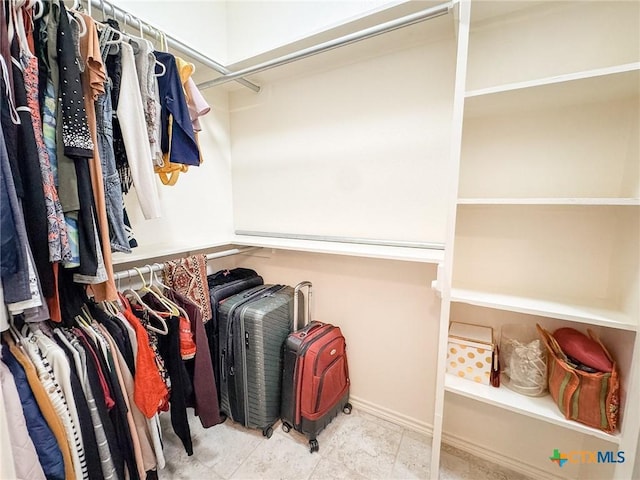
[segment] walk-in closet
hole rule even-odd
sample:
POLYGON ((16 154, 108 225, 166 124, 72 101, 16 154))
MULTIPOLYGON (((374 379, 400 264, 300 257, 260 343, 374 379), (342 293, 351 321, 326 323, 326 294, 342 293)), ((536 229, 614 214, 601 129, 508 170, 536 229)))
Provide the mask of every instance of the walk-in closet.
POLYGON ((640 480, 640 2, 633 0, 273 1, 13 0, 2 2, 2 110, 0 262, 2 269, 2 440, 15 445, 17 428, 27 436, 44 427, 50 444, 64 444, 57 455, 45 458, 45 435, 38 433, 28 456, 15 446, 1 454, 6 478, 362 478, 448 478, 640 480), (215 273, 256 271, 267 286, 312 282, 313 295, 304 294, 312 319, 339 326, 347 345, 351 416, 341 412, 318 437, 318 451, 276 422, 273 432, 250 432, 218 412, 220 375, 210 363, 220 352, 212 345, 210 288, 215 273), (517 386, 517 366, 542 379, 536 392, 517 386), (173 313, 139 313, 149 300, 173 313), (607 365, 599 370, 581 355, 588 349, 607 365), (62 370, 68 380, 46 383, 62 370), (138 371, 152 369, 147 386, 138 371), (486 344, 468 332, 487 333, 486 344), (267 468, 277 458, 282 470, 267 468), (598 393, 585 383, 598 381, 598 393), (570 331, 574 344, 559 334, 570 331))

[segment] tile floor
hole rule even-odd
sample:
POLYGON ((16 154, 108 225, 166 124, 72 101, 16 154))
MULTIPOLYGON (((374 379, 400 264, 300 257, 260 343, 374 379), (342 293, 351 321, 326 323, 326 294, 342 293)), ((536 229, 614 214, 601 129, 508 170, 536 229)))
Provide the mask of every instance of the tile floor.
MULTIPOLYGON (((178 438, 172 432, 168 415, 162 417, 167 467, 159 472, 159 479, 206 479, 213 480, 260 479, 322 480, 327 479, 374 480, 428 479, 431 450, 430 438, 355 409, 351 415, 340 414, 318 437, 320 448, 318 453, 309 454, 307 440, 297 432, 285 433, 277 424, 271 439, 265 439, 259 430, 248 430, 228 420, 223 424, 207 429, 202 428, 197 418, 190 417, 194 456, 187 456, 178 438)), ((525 476, 502 468, 444 444, 441 454, 440 480, 529 480, 525 476)))

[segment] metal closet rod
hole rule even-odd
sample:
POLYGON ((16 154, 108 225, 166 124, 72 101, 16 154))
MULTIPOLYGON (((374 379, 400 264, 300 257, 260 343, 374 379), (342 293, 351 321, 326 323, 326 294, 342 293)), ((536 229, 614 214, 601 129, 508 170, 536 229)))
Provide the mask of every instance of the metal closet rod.
MULTIPOLYGON (((165 263, 159 263, 157 262, 151 265, 146 265, 137 269, 134 268, 114 273, 114 279, 119 280, 136 277, 140 274, 146 274, 163 270, 165 263)), ((260 247, 245 247, 243 248, 236 248, 213 253, 207 254, 205 259, 210 260, 245 253, 262 248, 260 247)))
POLYGON ((346 243, 360 245, 413 248, 423 249, 444 250, 444 244, 439 242, 423 242, 373 239, 363 238, 334 236, 284 233, 236 230, 235 234, 241 236, 250 236, 291 240, 295 240, 316 241, 334 243, 346 243))
POLYGON ((277 67, 321 53, 357 42, 401 28, 405 27, 447 14, 453 8, 454 2, 448 2, 427 9, 350 34, 268 61, 231 73, 226 74, 213 80, 203 82, 197 85, 199 89, 206 89, 232 81, 236 81, 241 78, 277 67))
MULTIPOLYGON (((229 69, 219 63, 164 32, 157 28, 153 27, 139 18, 105 0, 82 0, 102 12, 104 7, 108 7, 107 14, 115 17, 119 14, 123 19, 126 17, 133 19, 137 25, 142 27, 143 32, 150 35, 157 35, 157 33, 161 33, 167 41, 169 46, 212 69, 221 74, 226 75, 232 73, 229 69)), ((240 78, 235 80, 239 83, 255 92, 260 92, 260 86, 252 82, 245 79, 240 78)))

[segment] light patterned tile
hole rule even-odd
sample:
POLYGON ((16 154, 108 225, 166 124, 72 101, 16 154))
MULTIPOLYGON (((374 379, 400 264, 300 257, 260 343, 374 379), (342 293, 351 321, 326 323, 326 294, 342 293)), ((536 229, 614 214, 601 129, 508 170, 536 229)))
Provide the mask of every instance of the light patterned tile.
POLYGON ((390 478, 391 473, 402 436, 402 431, 387 428, 383 420, 380 424, 369 416, 355 415, 342 415, 339 426, 328 436, 320 439, 320 453, 362 476, 372 479, 390 478))
POLYGON ((322 458, 313 472, 309 480, 368 480, 367 478, 352 470, 345 465, 338 462, 338 461, 328 458, 322 458))
POLYGON ((470 465, 468 460, 461 458, 446 451, 442 451, 440 458, 440 467, 439 471, 440 475, 440 480, 459 480, 472 478, 474 477, 469 477, 470 471, 470 465))
POLYGON ((492 478, 499 480, 531 480, 527 476, 488 461, 473 456, 470 460, 470 470, 477 473, 478 478, 494 479, 492 478))
POLYGON ((356 408, 353 408, 351 415, 359 416, 360 417, 376 423, 383 426, 388 429, 399 432, 403 432, 403 427, 389 421, 376 416, 367 412, 362 411, 356 408))
POLYGON ((194 453, 199 461, 225 479, 229 478, 256 448, 261 442, 267 441, 258 430, 249 430, 228 420, 226 422, 198 433, 194 440, 194 453))
POLYGON ((159 478, 163 479, 182 480, 194 480, 198 479, 217 480, 223 480, 223 477, 219 476, 208 467, 197 460, 193 457, 188 457, 189 460, 182 462, 176 462, 168 463, 164 470, 159 472, 159 478))
POLYGON ((297 480, 309 478, 322 456, 318 453, 311 454, 300 442, 294 441, 286 434, 276 429, 271 439, 264 439, 242 464, 230 478, 234 479, 249 480, 253 479, 260 480, 268 480, 273 479, 284 480, 288 479, 297 480))
POLYGON ((403 435, 397 457, 392 472, 392 477, 398 479, 424 479, 428 478, 430 473, 431 447, 431 438, 427 436, 405 431, 403 435))

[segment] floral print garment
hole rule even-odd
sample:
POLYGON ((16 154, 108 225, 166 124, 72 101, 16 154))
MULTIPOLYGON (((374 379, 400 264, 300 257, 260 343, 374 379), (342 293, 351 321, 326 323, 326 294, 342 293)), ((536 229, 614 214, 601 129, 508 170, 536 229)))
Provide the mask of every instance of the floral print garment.
POLYGON ((35 139, 39 158, 47 214, 48 232, 49 258, 51 262, 65 261, 71 258, 71 251, 65 222, 55 183, 48 150, 44 139, 42 121, 40 115, 38 85, 38 62, 36 57, 22 54, 22 59, 27 100, 33 122, 35 139))

